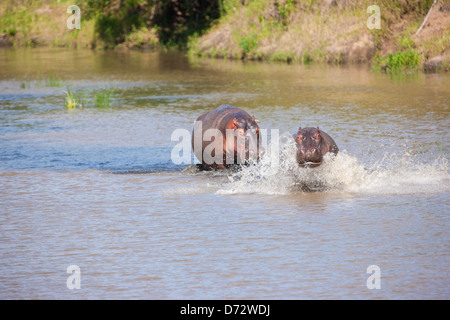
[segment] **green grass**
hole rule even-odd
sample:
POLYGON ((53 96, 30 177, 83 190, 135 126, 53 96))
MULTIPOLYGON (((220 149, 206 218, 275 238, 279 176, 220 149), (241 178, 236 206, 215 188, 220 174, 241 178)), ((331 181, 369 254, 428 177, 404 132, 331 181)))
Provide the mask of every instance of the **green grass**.
POLYGON ((67 87, 67 91, 64 92, 66 93, 65 100, 65 107, 70 110, 71 110, 78 107, 82 108, 82 105, 79 100, 75 97, 73 92, 71 88, 69 87, 67 87))
MULTIPOLYGON (((419 68, 422 63, 435 56, 447 54, 450 43, 450 33, 439 34, 427 39, 418 39, 414 34, 434 0, 381 0, 377 2, 381 9, 382 28, 368 31, 365 25, 368 15, 364 9, 375 2, 369 0, 347 1, 336 1, 336 6, 329 0, 190 0, 164 1, 136 0, 79 0, 77 4, 82 9, 81 30, 68 31, 64 24, 60 25, 58 18, 68 16, 65 11, 69 4, 74 4, 69 0, 1 0, 0 5, 0 34, 6 34, 6 41, 14 46, 32 46, 49 45, 67 47, 86 47, 100 49, 123 47, 128 48, 161 48, 166 51, 168 47, 189 48, 189 53, 199 56, 221 57, 307 64, 329 62, 340 64, 345 62, 348 43, 356 42, 369 32, 373 39, 377 54, 366 59, 389 72, 410 72, 419 68), (403 13, 413 14, 416 18, 409 20, 401 34, 392 34, 390 26, 406 17, 403 13), (395 48, 382 52, 385 41, 394 40, 395 48), (397 53, 381 57, 386 51, 397 53), (207 34, 216 34, 209 40, 207 34)), ((36 87, 59 87, 65 84, 53 74, 48 79, 38 80, 36 87)), ((99 92, 93 98, 95 106, 108 106, 111 102, 111 93, 99 92)), ((19 86, 25 89, 31 84, 25 82, 19 86)), ((442 0, 447 4, 450 0, 442 0)))
POLYGON ((365 8, 374 3, 368 0, 347 1, 343 4, 332 5, 329 0, 254 0, 250 1, 222 0, 222 15, 209 33, 195 36, 188 44, 189 53, 197 56, 224 57, 239 59, 271 61, 280 61, 305 64, 316 63, 327 63, 344 64, 350 62, 368 62, 390 73, 409 73, 419 71, 427 60, 438 55, 447 55, 450 39, 450 33, 439 34, 429 40, 417 39, 414 35, 434 0, 413 0, 407 1, 381 0, 377 3, 381 9, 381 29, 367 29, 366 24, 368 15, 365 8), (404 27, 394 30, 391 26, 398 23, 405 19, 404 27), (357 48, 369 48, 365 51, 353 50, 351 43, 358 44, 357 48))
POLYGON ((269 60, 271 61, 278 62, 284 62, 291 63, 294 59, 294 53, 290 52, 286 52, 280 51, 281 52, 276 52, 270 56, 269 60))
POLYGON ((77 108, 82 108, 86 106, 99 107, 107 107, 111 106, 112 102, 112 96, 114 92, 114 89, 103 89, 96 92, 93 95, 89 94, 89 96, 92 96, 92 99, 89 99, 87 92, 78 92, 75 96, 75 94, 71 87, 67 87, 65 94, 65 98, 64 103, 66 108, 70 110, 77 108), (87 101, 89 100, 89 103, 87 101))
POLYGON ((50 87, 59 87, 63 86, 63 81, 57 77, 54 73, 51 73, 49 76, 42 79, 40 72, 38 75, 38 78, 36 82, 36 86, 37 88, 50 87))
POLYGON ((55 74, 51 73, 45 83, 47 87, 61 87, 63 85, 61 80, 58 78, 57 78, 55 74))
POLYGON ((402 73, 414 71, 418 71, 421 61, 421 55, 413 49, 406 49, 408 50, 398 52, 394 54, 390 54, 386 57, 382 57, 377 60, 376 64, 376 68, 387 71, 385 73, 402 73))
POLYGON ((96 107, 106 107, 111 106, 113 90, 111 89, 106 89, 96 93, 94 97, 94 103, 96 107))
POLYGON ((30 83, 31 82, 26 81, 22 81, 20 84, 20 88, 23 89, 27 89, 31 88, 30 83))
POLYGON ((52 73, 47 77, 43 77, 39 72, 36 80, 25 80, 25 79, 20 82, 20 88, 25 89, 29 89, 33 87, 35 88, 54 87, 60 87, 64 86, 64 81, 59 78, 53 73, 52 73))
POLYGON ((246 55, 247 54, 254 50, 258 47, 258 43, 255 35, 253 34, 250 35, 245 37, 242 37, 239 41, 239 46, 243 51, 246 55))

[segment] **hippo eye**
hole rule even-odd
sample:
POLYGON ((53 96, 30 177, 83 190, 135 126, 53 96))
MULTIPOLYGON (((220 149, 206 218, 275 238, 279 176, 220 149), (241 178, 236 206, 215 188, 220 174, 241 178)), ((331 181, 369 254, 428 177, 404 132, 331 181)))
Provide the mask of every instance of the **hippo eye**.
POLYGON ((306 137, 303 137, 302 139, 303 141, 306 140, 306 137))

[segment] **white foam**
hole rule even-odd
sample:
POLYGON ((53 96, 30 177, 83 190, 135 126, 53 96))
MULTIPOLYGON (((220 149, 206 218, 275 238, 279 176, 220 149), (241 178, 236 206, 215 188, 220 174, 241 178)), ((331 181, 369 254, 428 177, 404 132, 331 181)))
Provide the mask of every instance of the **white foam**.
POLYGON ((402 155, 386 153, 381 160, 375 160, 371 163, 360 164, 358 159, 344 150, 339 152, 336 156, 329 154, 325 155, 323 164, 315 168, 307 168, 299 167, 295 160, 295 145, 292 139, 287 139, 279 145, 279 166, 274 165, 274 159, 275 155, 270 152, 271 145, 259 162, 251 166, 247 167, 229 177, 229 182, 224 184, 217 192, 217 194, 230 194, 253 193, 276 195, 308 191, 316 191, 342 193, 375 194, 400 194, 450 192, 450 177, 448 173, 448 160, 443 156, 438 157, 430 163, 420 161, 406 152, 402 155))

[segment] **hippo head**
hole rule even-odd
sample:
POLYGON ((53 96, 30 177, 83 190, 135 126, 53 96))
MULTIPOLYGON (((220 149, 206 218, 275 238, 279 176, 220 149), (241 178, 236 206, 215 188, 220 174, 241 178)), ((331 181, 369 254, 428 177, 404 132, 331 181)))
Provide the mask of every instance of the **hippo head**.
POLYGON ((231 139, 227 136, 226 143, 227 151, 230 156, 234 156, 234 159, 237 159, 237 163, 243 163, 250 159, 258 159, 259 149, 259 128, 257 122, 260 122, 253 117, 235 117, 230 121, 226 127, 227 131, 227 135, 231 132, 235 139, 231 139))
POLYGON ((305 128, 303 129, 300 127, 297 134, 294 137, 296 143, 297 149, 296 157, 297 161, 300 166, 310 167, 314 167, 318 166, 322 163, 323 159, 322 147, 323 137, 321 136, 319 127, 315 128, 305 128))

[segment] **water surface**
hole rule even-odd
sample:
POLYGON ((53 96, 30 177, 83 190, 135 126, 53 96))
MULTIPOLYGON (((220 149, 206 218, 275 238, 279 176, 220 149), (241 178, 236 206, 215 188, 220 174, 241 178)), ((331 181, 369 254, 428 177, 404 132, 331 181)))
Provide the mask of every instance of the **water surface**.
POLYGON ((3 49, 0 55, 0 298, 6 299, 450 299, 449 262, 449 205, 450 181, 448 173, 450 75, 414 75, 395 77, 372 73, 365 67, 304 66, 190 58, 178 53, 142 52, 107 52, 49 49, 3 49), (194 121, 199 115, 224 103, 243 108, 260 120, 260 128, 280 131, 280 165, 274 172, 269 155, 256 165, 237 171, 211 173, 198 171, 192 164, 174 165, 170 155, 177 142, 170 139, 174 129, 191 130, 194 121), (318 126, 333 137, 341 151, 336 158, 315 169, 303 169, 293 166, 290 137, 301 126, 318 126), (381 289, 368 290, 366 283, 369 265, 378 265, 381 271, 381 289), (84 100, 83 109, 67 110, 64 105, 66 85, 84 100), (68 290, 66 269, 71 265, 80 266, 81 289, 68 290), (93 98, 102 89, 112 92, 110 107, 96 107, 93 98))

